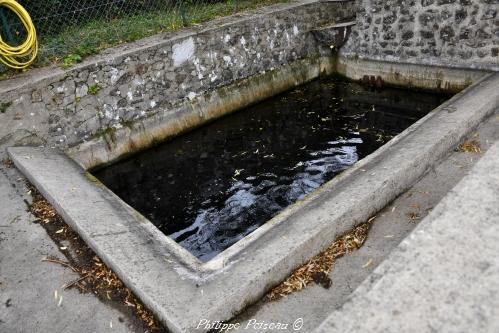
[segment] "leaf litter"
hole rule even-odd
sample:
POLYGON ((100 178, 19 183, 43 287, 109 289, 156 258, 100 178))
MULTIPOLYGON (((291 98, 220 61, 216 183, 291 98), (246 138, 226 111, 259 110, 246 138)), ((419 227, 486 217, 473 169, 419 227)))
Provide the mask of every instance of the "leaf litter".
POLYGON ((370 228, 375 218, 373 217, 367 222, 359 225, 349 232, 341 236, 324 251, 314 257, 301 267, 296 270, 284 281, 279 285, 272 289, 267 295, 268 301, 273 301, 287 296, 290 294, 303 289, 312 282, 322 286, 327 289, 333 284, 329 276, 334 264, 337 259, 362 247, 367 237, 370 228))
POLYGON ((467 141, 466 141, 458 146, 458 151, 461 152, 471 153, 480 154, 482 153, 481 145, 479 141, 475 139, 467 141))
MULTIPOLYGON (((67 261, 54 257, 44 257, 42 261, 60 265, 68 268, 80 275, 80 277, 63 285, 62 290, 76 288, 83 293, 91 293, 96 295, 103 300, 118 302, 124 308, 129 308, 143 324, 147 328, 147 332, 164 332, 164 330, 154 316, 123 283, 112 270, 107 267, 72 229, 68 227, 54 208, 31 184, 27 184, 32 196, 32 202, 29 206, 29 210, 36 217, 35 222, 42 224, 51 237, 61 247, 70 248, 74 251, 64 251, 67 257, 67 261), (63 241, 69 241, 72 246, 60 245, 63 241)), ((53 293, 60 307, 62 303, 62 295, 57 290, 53 293)))

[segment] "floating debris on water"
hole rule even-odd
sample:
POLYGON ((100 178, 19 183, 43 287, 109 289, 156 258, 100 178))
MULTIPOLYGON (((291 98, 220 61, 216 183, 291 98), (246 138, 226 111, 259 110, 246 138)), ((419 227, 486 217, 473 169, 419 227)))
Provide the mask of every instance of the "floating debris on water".
POLYGON ((296 202, 380 147, 441 103, 447 96, 393 89, 377 90, 333 77, 314 81, 299 88, 227 116, 205 126, 96 172, 95 176, 127 203, 144 215, 163 232, 203 261, 207 261, 255 230, 288 206, 296 202))

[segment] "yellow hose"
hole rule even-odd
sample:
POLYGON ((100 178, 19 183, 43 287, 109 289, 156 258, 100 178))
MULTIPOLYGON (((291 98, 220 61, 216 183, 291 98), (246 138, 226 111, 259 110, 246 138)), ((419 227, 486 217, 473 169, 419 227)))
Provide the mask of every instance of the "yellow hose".
POLYGON ((0 6, 4 6, 14 12, 19 18, 23 24, 27 32, 27 38, 20 46, 12 46, 3 41, 3 40, 0 34, 0 61, 7 66, 16 69, 23 69, 29 66, 35 59, 38 53, 38 46, 36 30, 28 13, 19 3, 13 0, 0 0, 0 6))

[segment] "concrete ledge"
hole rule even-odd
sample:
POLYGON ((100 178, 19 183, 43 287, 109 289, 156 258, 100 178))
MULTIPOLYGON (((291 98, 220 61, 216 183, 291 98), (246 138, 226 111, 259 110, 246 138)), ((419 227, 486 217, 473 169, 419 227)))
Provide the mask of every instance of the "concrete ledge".
POLYGON ((487 76, 468 89, 441 106, 396 137, 386 145, 328 183, 302 201, 290 207, 263 226, 206 264, 202 264, 170 239, 162 234, 148 221, 114 195, 69 158, 53 149, 29 148, 9 148, 9 154, 16 165, 56 208, 63 217, 159 318, 172 332, 195 332, 200 319, 214 320, 226 320, 259 298, 270 288, 284 279, 297 267, 329 245, 336 237, 367 219, 408 188, 484 119, 499 107, 497 89, 499 78, 498 74, 487 76))
POLYGON ((361 80, 365 76, 381 77, 384 82, 391 85, 407 88, 414 88, 428 90, 438 90, 455 93, 461 91, 482 78, 486 74, 491 72, 485 70, 458 68, 394 62, 362 59, 353 57, 345 57, 340 53, 336 61, 336 72, 353 80, 361 80))
POLYGON ((499 250, 499 142, 496 142, 474 168, 434 209, 427 218, 423 220, 417 228, 373 273, 354 293, 348 302, 332 314, 318 329, 316 333, 354 332, 499 332, 499 261, 497 257, 499 250))

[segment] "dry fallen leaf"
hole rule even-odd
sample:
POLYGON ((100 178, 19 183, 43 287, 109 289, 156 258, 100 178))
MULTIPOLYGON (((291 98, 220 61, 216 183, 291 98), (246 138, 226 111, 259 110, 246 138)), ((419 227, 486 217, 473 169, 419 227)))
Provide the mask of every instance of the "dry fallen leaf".
POLYGON ((12 160, 8 159, 4 159, 3 161, 3 165, 4 164, 6 168, 13 168, 14 166, 14 164, 12 160))
POLYGON ((481 145, 479 141, 477 140, 471 140, 463 143, 458 146, 458 151, 463 152, 474 153, 478 153, 478 154, 482 153, 481 145))
POLYGON ((410 218, 409 219, 413 220, 413 221, 418 219, 420 218, 420 214, 417 212, 411 212, 406 215, 410 218))

